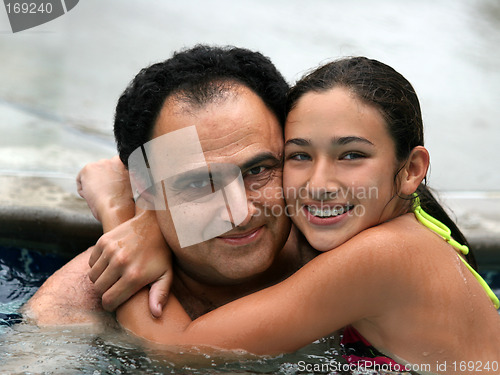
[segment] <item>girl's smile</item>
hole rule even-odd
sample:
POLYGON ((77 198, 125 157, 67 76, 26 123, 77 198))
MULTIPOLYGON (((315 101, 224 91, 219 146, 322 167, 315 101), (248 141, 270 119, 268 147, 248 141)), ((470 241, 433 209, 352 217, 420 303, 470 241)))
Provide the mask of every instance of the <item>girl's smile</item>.
POLYGON ((323 226, 336 224, 348 216, 351 212, 354 207, 353 205, 349 204, 342 205, 340 204, 333 205, 321 204, 321 206, 315 205, 304 205, 303 209, 306 219, 310 224, 315 225, 323 226))
POLYGON ((322 92, 311 92, 304 95, 289 113, 285 130, 285 151, 284 184, 289 212, 293 220, 314 248, 325 251, 335 248, 363 230, 392 218, 397 213, 396 184, 395 176, 399 167, 396 160, 394 143, 386 128, 386 123, 378 109, 359 100, 354 94, 341 86, 322 92))

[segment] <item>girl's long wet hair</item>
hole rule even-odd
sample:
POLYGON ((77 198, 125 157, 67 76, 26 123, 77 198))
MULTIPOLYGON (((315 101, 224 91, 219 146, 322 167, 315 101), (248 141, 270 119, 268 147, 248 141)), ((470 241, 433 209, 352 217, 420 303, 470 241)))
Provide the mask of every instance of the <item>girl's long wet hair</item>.
MULTIPOLYGON (((423 124, 419 100, 413 87, 403 76, 389 66, 378 61, 362 57, 350 57, 328 63, 301 78, 289 92, 287 103, 287 113, 292 109, 303 95, 309 92, 323 92, 336 87, 345 87, 365 103, 373 106, 379 110, 386 122, 388 130, 395 144, 397 162, 405 162, 415 146, 424 146, 423 124)), ((417 189, 422 208, 428 213, 442 222, 449 228, 454 239, 470 248, 469 243, 453 221, 437 201, 424 180, 417 189)), ((466 259, 473 268, 477 269, 477 265, 471 249, 466 259)))

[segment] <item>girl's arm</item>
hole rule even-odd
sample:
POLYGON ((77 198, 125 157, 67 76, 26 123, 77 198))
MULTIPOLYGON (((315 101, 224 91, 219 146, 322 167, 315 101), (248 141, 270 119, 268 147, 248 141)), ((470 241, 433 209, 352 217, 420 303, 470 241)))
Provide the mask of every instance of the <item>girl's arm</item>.
POLYGON ((124 328, 148 340, 169 345, 204 345, 227 349, 242 349, 257 354, 271 354, 294 351, 351 323, 380 314, 389 299, 394 303, 406 296, 391 275, 395 269, 392 258, 395 254, 374 244, 373 238, 367 239, 366 231, 339 247, 318 256, 285 281, 273 286, 225 305, 191 322, 176 299, 170 295, 166 310, 160 320, 152 319, 147 310, 145 293, 139 293, 117 310, 117 318, 124 328))
MULTIPOLYGON (((39 325, 59 325, 88 323, 99 324, 110 318, 109 314, 102 314, 101 300, 110 311, 150 282, 154 281, 169 268, 169 254, 159 229, 153 212, 135 212, 127 171, 119 159, 116 157, 110 160, 105 160, 87 165, 77 177, 78 192, 87 202, 96 219, 100 220, 106 233, 95 246, 80 254, 46 280, 42 286, 23 308, 24 313, 39 325), (89 269, 89 263, 97 267, 89 269), (151 277, 155 271, 157 276, 151 277)), ((169 280, 162 279, 162 283, 155 282, 157 292, 165 285, 167 293, 169 288, 169 280)), ((156 294, 156 300, 162 300, 161 292, 156 294)))
POLYGON ((102 306, 109 311, 113 311, 121 304, 146 285, 153 283, 150 290, 150 307, 152 314, 160 316, 169 291, 172 278, 170 252, 157 223, 155 211, 145 211, 135 207, 131 190, 128 171, 117 156, 116 157, 89 164, 82 169, 77 178, 78 192, 87 202, 96 219, 102 223, 104 234, 93 248, 89 261, 90 268, 89 277, 94 284, 96 292, 102 297, 102 306))
POLYGON ((132 193, 129 180, 128 172, 117 155, 111 159, 105 159, 92 163, 86 165, 79 173, 76 179, 77 186, 77 190, 80 196, 85 199, 94 217, 102 224, 104 233, 108 232, 124 222, 132 218, 135 213, 135 206, 132 197, 132 193))
POLYGON ((146 285, 151 284, 149 291, 150 297, 150 311, 156 316, 160 316, 168 294, 173 276, 171 268, 171 254, 158 225, 154 211, 144 211, 138 209, 134 217, 106 233, 97 242, 89 259, 90 270, 88 274, 89 278, 94 284, 96 290, 102 297, 102 305, 108 311, 113 311, 124 302, 146 285))

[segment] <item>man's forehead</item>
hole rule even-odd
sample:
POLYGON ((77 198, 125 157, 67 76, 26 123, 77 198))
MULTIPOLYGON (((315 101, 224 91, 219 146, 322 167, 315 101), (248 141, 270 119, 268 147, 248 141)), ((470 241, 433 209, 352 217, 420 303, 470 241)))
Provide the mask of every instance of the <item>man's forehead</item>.
POLYGON ((229 102, 234 102, 235 100, 246 101, 250 99, 253 94, 259 99, 249 88, 240 84, 228 84, 224 85, 225 89, 221 90, 216 94, 211 94, 202 100, 193 98, 201 95, 193 93, 189 91, 177 91, 167 96, 163 104, 155 124, 154 133, 178 130, 179 127, 185 127, 179 122, 186 118, 203 118, 203 115, 209 112, 213 115, 220 117, 226 115, 227 108, 235 107, 229 102), (170 129, 163 129, 166 125, 170 129))
POLYGON ((212 102, 203 107, 194 107, 184 102, 170 98, 165 104, 156 124, 154 136, 158 136, 187 127, 195 126, 203 152, 207 161, 220 162, 227 162, 237 164, 242 163, 242 159, 248 159, 248 154, 273 153, 279 156, 282 150, 282 135, 280 126, 276 118, 259 97, 250 90, 243 87, 238 92, 222 101, 212 102))

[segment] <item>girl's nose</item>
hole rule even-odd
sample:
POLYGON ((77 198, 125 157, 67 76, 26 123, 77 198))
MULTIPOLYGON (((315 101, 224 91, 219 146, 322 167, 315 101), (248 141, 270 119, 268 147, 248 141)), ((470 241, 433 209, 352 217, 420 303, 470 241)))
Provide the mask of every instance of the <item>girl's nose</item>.
POLYGON ((339 185, 336 178, 334 164, 325 160, 316 161, 306 185, 309 197, 315 200, 328 200, 335 199, 339 189, 339 185))

